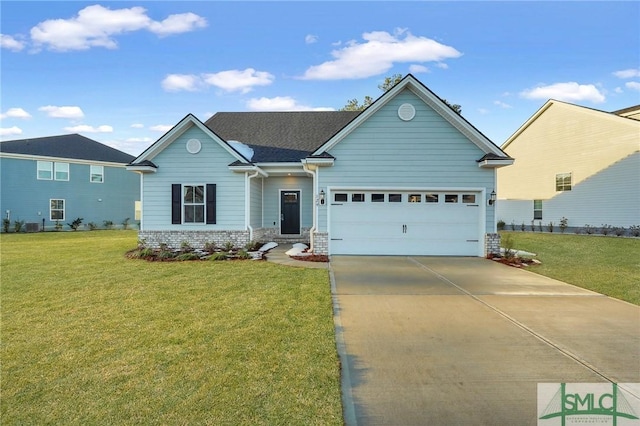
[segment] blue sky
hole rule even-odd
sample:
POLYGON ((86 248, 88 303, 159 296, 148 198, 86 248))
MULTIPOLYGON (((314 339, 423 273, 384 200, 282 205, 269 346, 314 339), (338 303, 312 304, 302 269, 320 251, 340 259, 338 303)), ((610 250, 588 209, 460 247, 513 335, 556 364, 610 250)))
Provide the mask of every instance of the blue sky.
POLYGON ((60 2, 0 1, 1 56, 0 139, 7 140, 78 133, 136 156, 190 112, 203 121, 217 111, 329 110, 342 108, 350 98, 379 97, 379 85, 387 75, 411 73, 439 96, 462 106, 462 115, 495 143, 500 145, 550 98, 610 112, 640 103, 640 2, 603 2, 226 2, 218 1, 60 2))

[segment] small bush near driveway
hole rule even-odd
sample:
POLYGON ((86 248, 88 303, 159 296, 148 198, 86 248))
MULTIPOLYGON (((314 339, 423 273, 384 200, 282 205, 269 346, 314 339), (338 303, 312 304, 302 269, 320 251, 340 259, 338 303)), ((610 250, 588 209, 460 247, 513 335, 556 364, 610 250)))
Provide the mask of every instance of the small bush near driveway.
POLYGON ((632 303, 640 306, 639 264, 640 254, 640 238, 623 238, 611 236, 545 234, 510 232, 501 232, 502 237, 511 236, 515 249, 536 253, 542 264, 530 269, 531 271, 632 303))
POLYGON ((143 262, 126 259, 123 253, 136 246, 136 231, 21 234, 0 235, 2 285, 0 290, 2 322, 1 357, 2 397, 0 403, 2 424, 160 424, 201 425, 342 424, 338 360, 335 348, 330 289, 327 270, 292 268, 265 262, 143 262))

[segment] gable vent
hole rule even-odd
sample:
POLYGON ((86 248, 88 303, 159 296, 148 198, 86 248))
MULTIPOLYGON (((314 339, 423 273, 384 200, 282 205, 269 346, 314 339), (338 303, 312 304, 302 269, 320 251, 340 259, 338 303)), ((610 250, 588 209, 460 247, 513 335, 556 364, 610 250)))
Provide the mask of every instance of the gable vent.
POLYGON ((196 139, 189 139, 186 144, 186 148, 189 153, 193 154, 197 154, 201 149, 201 144, 200 140, 196 139))
POLYGON ((401 105, 398 109, 398 115, 400 119, 404 121, 408 121, 412 120, 415 116, 416 110, 415 112, 415 108, 412 104, 406 103, 401 105))

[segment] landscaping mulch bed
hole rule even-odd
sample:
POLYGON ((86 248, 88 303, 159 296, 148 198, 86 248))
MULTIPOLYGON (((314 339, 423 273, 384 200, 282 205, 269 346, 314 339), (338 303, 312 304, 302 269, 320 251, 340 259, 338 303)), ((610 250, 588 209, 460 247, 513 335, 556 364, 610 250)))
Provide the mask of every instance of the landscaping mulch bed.
POLYGON ((513 257, 509 258, 503 257, 493 257, 489 256, 488 259, 510 266, 518 268, 534 266, 541 264, 541 262, 535 259, 527 258, 513 257))
POLYGON ((314 262, 329 262, 329 257, 326 255, 315 255, 311 254, 313 255, 295 256, 289 256, 292 258, 296 260, 314 262))

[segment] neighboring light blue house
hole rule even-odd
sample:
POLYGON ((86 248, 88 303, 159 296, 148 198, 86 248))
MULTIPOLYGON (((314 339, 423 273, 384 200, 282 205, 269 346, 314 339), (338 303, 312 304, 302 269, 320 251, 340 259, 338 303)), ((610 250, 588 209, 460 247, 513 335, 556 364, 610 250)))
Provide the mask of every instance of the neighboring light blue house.
POLYGON ((409 75, 362 112, 275 112, 217 113, 204 123, 189 114, 127 167, 142 176, 142 214, 140 238, 152 247, 164 243, 175 247, 186 241, 196 247, 208 242, 244 244, 250 241, 287 240, 308 240, 316 254, 445 255, 480 256, 499 250, 494 206, 490 199, 496 188, 496 168, 512 164, 513 160, 415 78, 409 75))
POLYGON ((0 211, 3 218, 8 218, 13 226, 13 221, 24 221, 29 231, 42 230, 43 223, 46 230, 55 229, 56 222, 69 229, 66 225, 77 218, 83 218, 83 226, 92 222, 102 227, 104 221, 112 221, 117 228, 128 217, 132 225, 136 219, 135 205, 140 199, 140 178, 126 171, 126 167, 135 157, 77 134, 58 136, 0 142, 0 211))

